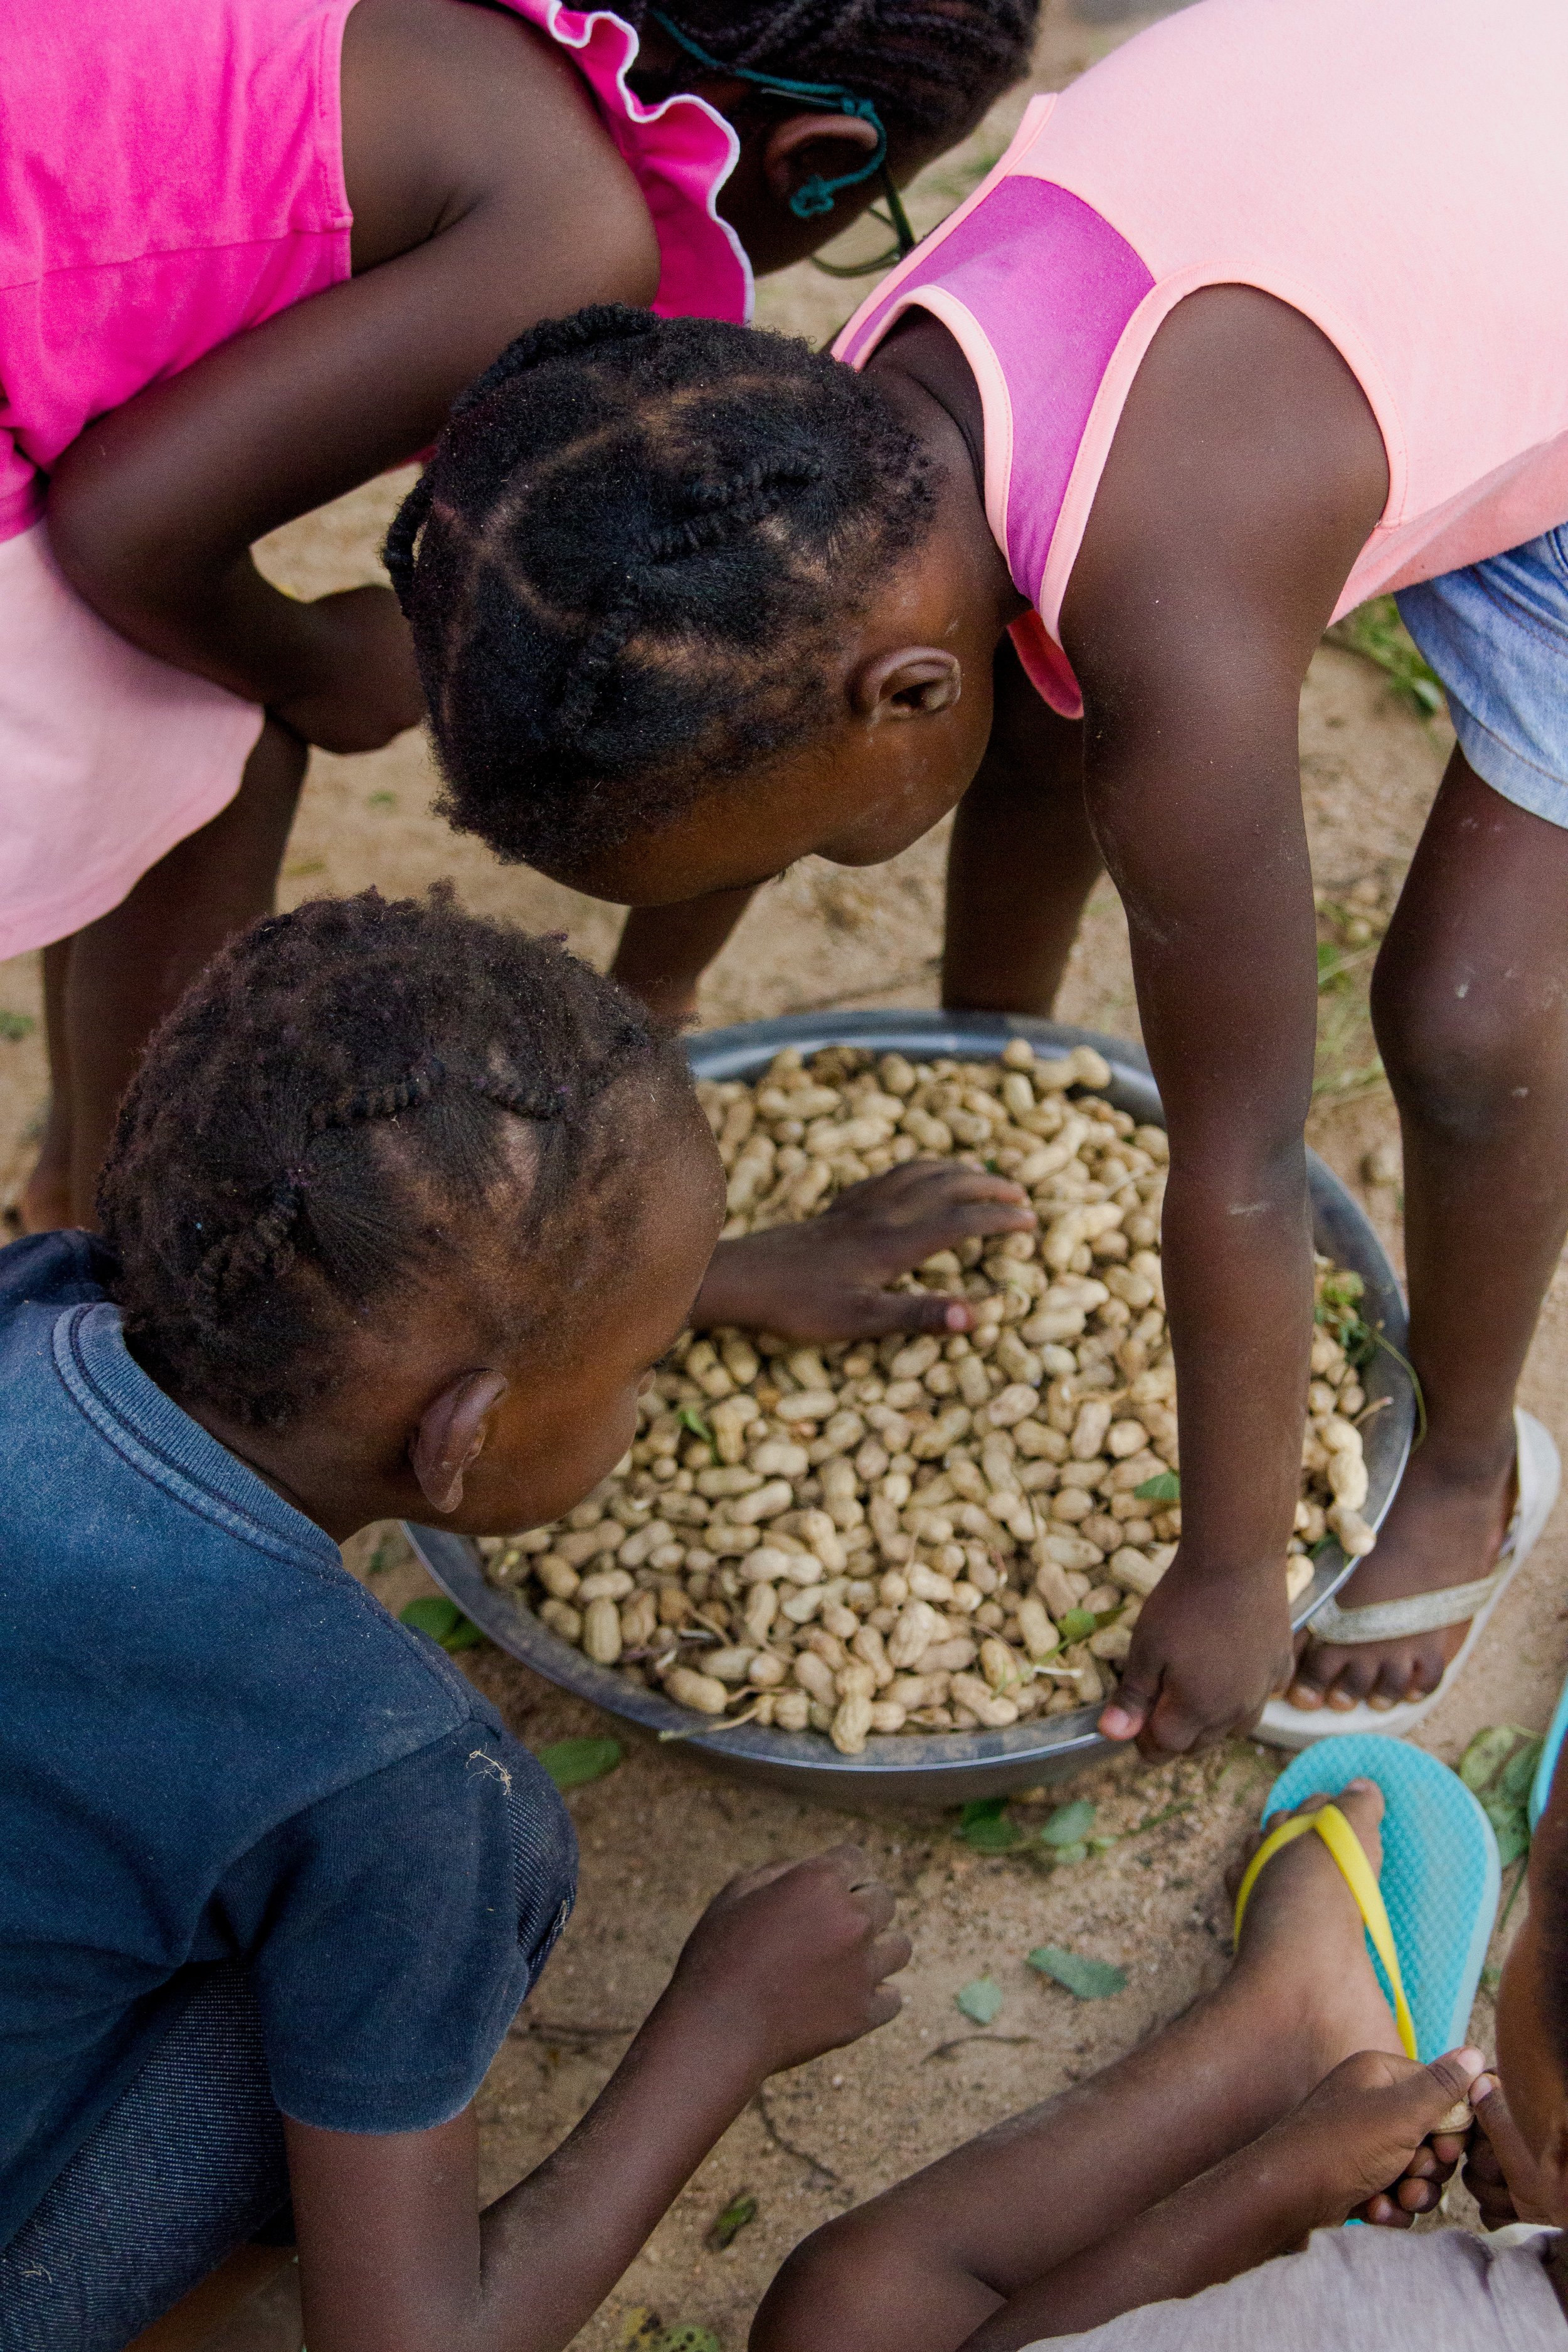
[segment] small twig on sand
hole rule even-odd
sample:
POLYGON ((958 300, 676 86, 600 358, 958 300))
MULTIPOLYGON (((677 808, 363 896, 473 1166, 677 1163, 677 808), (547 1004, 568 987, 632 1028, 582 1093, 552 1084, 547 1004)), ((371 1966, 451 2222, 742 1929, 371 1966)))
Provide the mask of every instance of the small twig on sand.
POLYGON ((978 2043, 990 2043, 1001 2046, 1017 2046, 1034 2043, 1037 2038, 1028 2034, 1005 2035, 981 2032, 952 2039, 924 2053, 921 2063, 949 2057, 952 2053, 978 2043))
POLYGON ((804 2148, 794 2144, 781 2132, 769 2108, 764 2092, 759 2089, 752 2102, 768 2138, 780 2151, 806 2166, 812 2174, 841 2194, 847 2194, 840 2179, 832 2169, 804 2148))

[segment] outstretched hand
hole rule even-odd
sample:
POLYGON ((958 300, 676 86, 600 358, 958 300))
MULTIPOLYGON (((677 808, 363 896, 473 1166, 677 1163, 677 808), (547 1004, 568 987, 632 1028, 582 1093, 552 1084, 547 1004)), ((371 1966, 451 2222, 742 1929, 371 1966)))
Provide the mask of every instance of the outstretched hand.
POLYGON ((916 1160, 848 1188, 819 1216, 719 1244, 692 1314, 697 1328, 731 1325, 775 1332, 782 1338, 805 1342, 874 1338, 896 1332, 964 1333, 973 1323, 973 1308, 960 1297, 893 1291, 885 1286, 936 1254, 968 1239, 1033 1230, 1037 1221, 1023 1188, 1001 1177, 950 1161, 916 1160))

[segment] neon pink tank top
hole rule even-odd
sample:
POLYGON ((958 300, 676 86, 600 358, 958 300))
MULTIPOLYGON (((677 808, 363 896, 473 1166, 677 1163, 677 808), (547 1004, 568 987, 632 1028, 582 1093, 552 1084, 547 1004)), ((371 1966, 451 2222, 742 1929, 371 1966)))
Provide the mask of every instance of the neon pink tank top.
POLYGON ((879 286, 838 338, 837 355, 861 367, 900 314, 915 304, 941 319, 965 352, 984 407, 986 516, 1032 613, 1013 632, 1027 670, 1048 702, 1070 717, 1083 705, 1058 639, 1059 610, 1126 396, 1158 327, 1184 296, 1204 285, 1243 282, 1273 294, 1310 317, 1338 348, 1365 393, 1386 446, 1390 494, 1336 609, 1504 551, 1568 519, 1568 16, 1562 0, 1205 0, 1133 38, 1062 93, 1035 100, 1006 155, 964 205, 879 286))
MULTIPOLYGON (((47 469, 87 425, 149 384, 177 373, 220 342, 349 276, 351 215, 343 183, 339 77, 343 25, 353 0, 100 0, 67 7, 0 0, 0 541, 28 528, 44 510, 47 469)), ((558 0, 505 0, 572 53, 650 207, 662 255, 657 310, 742 320, 751 313, 752 278, 745 254, 713 202, 739 152, 734 132, 703 100, 681 94, 650 110, 626 87, 637 37, 617 16, 569 9, 558 0)))

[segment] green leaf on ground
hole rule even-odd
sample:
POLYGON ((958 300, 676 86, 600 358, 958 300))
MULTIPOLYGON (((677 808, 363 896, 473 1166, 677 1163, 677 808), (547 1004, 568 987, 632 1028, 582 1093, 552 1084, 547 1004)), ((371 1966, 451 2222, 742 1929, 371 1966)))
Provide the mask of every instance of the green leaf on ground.
POLYGON ((384 789, 373 792, 367 797, 367 806, 376 809, 392 809, 397 805, 397 796, 393 791, 384 789))
POLYGON ((1025 1842, 1025 1832, 1006 1814, 1005 1800, 980 1801, 978 1805, 966 1805, 957 1833, 973 1852, 989 1855, 1011 1852, 1025 1842))
POLYGON ((1180 1481, 1176 1472, 1163 1471, 1144 1481, 1133 1490, 1135 1498, 1142 1501, 1166 1504, 1175 1503, 1180 1497, 1180 1481))
POLYGON ((35 1018, 27 1014, 0 1008, 0 1040, 6 1042, 19 1042, 32 1034, 37 1025, 35 1018))
POLYGON ((480 1629, 464 1615, 456 1603, 445 1595, 423 1595, 408 1603, 400 1612, 400 1622, 429 1635, 449 1653, 458 1652, 480 1643, 484 1637, 480 1629))
POLYGON ((1097 1629, 1098 1620, 1093 1612, 1079 1608, 1072 1608, 1066 1612, 1058 1622, 1058 1630, 1064 1643, 1075 1643, 1086 1639, 1097 1629))
POLYGON ((1031 1950, 1026 1956, 1027 1964, 1083 2000, 1111 1997, 1124 1990, 1128 1980, 1125 1970, 1113 1964, 1053 1946, 1046 1946, 1031 1950))
POLYGON ((1458 1767, 1460 1778, 1480 1801, 1496 1833, 1500 1864, 1504 1868, 1528 1852, 1531 1841, 1527 1803, 1543 1744, 1542 1738, 1512 1724, 1484 1728, 1469 1742, 1458 1767))
POLYGON ((647 2352, 721 2352, 720 2338, 711 2331, 694 2323, 675 2324, 662 2330, 651 2339, 647 2352))
POLYGON ((724 2251, 739 2233, 755 2219, 758 2210, 758 2200, 752 2193, 743 2192, 735 2197, 717 2217, 707 2233, 707 2242, 712 2251, 724 2251))
POLYGON ((1003 2008, 1005 1996, 994 1981, 986 1976, 965 1984, 954 1996, 955 2005, 965 2017, 983 2029, 994 2022, 1003 2008))
POLYGON ((710 1426, 698 1411, 689 1403, 679 1408, 677 1419, 689 1432, 710 1445, 713 1442, 713 1433, 710 1426))
POLYGON ((1089 1834, 1096 1817, 1096 1806, 1086 1799, 1057 1808, 1040 1829, 1039 1835, 1042 1842, 1053 1847, 1064 1847, 1081 1843, 1089 1834))
POLYGON ((540 1750, 537 1759, 558 1790, 568 1790, 606 1776, 622 1762, 625 1751, 620 1742, 611 1737, 578 1737, 555 1742, 540 1750))

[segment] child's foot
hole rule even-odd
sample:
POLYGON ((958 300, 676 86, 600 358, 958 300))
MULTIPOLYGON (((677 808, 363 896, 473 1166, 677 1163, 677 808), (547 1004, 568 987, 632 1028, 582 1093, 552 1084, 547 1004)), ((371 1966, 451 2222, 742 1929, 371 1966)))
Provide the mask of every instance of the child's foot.
MULTIPOLYGON (((1482 1580, 1494 1570, 1514 1506, 1516 1483, 1512 1443, 1501 1468, 1478 1481, 1445 1476, 1440 1460, 1425 1447, 1412 1457, 1374 1549, 1335 1598, 1346 1611, 1482 1580)), ((1345 1644, 1308 1641, 1287 1696, 1290 1705, 1310 1711, 1324 1706, 1343 1712, 1364 1701, 1380 1711, 1433 1692, 1467 1636, 1464 1622, 1389 1642, 1345 1644)))
MULTIPOLYGON (((1233 1982, 1264 2001, 1279 2038, 1305 2036, 1303 2089, 1310 2088, 1346 2058, 1358 2052, 1400 2053, 1401 2043, 1392 2011, 1380 1988, 1366 1949, 1363 1919, 1348 1885, 1322 1839, 1314 1834, 1299 1837, 1269 1860, 1255 1884, 1247 1907, 1233 1982)), ((1383 1792, 1374 1783, 1358 1779, 1332 1799, 1359 1838, 1374 1874, 1380 1867, 1383 1792)), ((1308 1815, 1331 1800, 1315 1795, 1294 1811, 1308 1815)))

